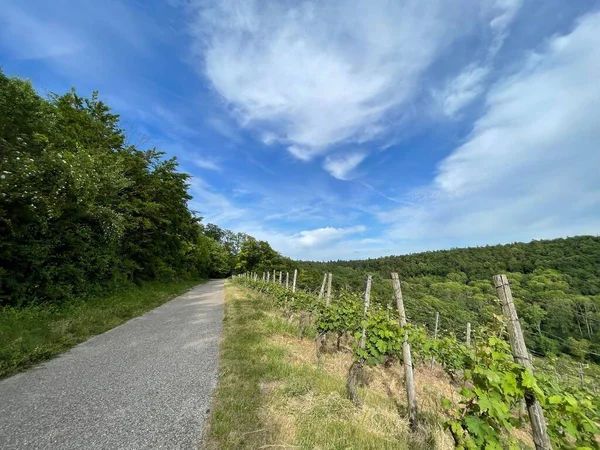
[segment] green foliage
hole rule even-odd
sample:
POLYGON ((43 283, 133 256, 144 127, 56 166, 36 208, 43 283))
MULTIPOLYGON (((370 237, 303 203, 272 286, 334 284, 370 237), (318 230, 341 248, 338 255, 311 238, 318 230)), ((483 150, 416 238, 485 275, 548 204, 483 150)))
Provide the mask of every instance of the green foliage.
POLYGON ((362 300, 359 295, 344 291, 332 299, 331 305, 327 307, 313 294, 297 291, 292 295, 289 290, 276 284, 242 278, 236 280, 256 290, 266 292, 280 307, 297 311, 306 310, 317 313, 315 321, 318 333, 334 333, 340 336, 347 334, 354 337, 354 358, 375 365, 402 358, 402 343, 407 335, 413 352, 413 364, 435 358, 457 383, 462 383, 459 401, 455 404, 449 399, 442 399, 442 406, 448 413, 446 425, 459 449, 517 449, 522 447, 510 430, 523 426, 517 412, 524 399, 534 396, 539 400, 545 412, 550 436, 555 447, 561 449, 600 449, 597 437, 600 433, 600 401, 586 390, 567 388, 544 376, 536 379, 530 370, 516 363, 506 340, 505 319, 501 316, 493 314, 493 322, 477 330, 477 336, 487 336, 482 339, 475 339, 473 346, 465 346, 451 333, 434 340, 428 337, 424 327, 407 325, 404 329, 400 327, 398 319, 390 310, 375 303, 363 319, 362 300), (365 347, 360 346, 363 326, 365 330, 365 347))
MULTIPOLYGON (((398 320, 393 320, 384 310, 368 311, 367 318, 361 323, 365 328, 365 345, 364 349, 359 345, 355 345, 354 352, 355 358, 366 361, 368 365, 372 366, 383 363, 389 358, 402 359, 402 347, 405 331, 400 326, 398 320)), ((358 330, 355 334, 355 341, 360 342, 362 332, 358 330)))
POLYGON ((465 323, 470 322, 474 328, 492 322, 497 300, 491 279, 494 274, 506 273, 511 283, 528 347, 537 354, 548 355, 564 352, 577 358, 600 362, 600 249, 600 237, 582 236, 573 238, 504 245, 430 252, 357 261, 335 261, 323 263, 305 261, 297 263, 302 273, 301 286, 306 287, 320 285, 323 272, 333 272, 333 290, 361 291, 363 277, 368 273, 373 276, 373 289, 372 296, 374 303, 385 305, 393 295, 389 272, 399 272, 403 278, 403 291, 407 313, 413 323, 433 328, 436 310, 441 315, 440 328, 463 336, 465 323))
POLYGON ((325 333, 335 333, 338 337, 347 333, 352 335, 361 329, 362 311, 363 309, 358 295, 348 292, 344 292, 335 298, 329 308, 325 307, 324 302, 320 305, 316 322, 317 330, 318 334, 325 333))
POLYGON ((458 408, 448 408, 452 419, 447 422, 447 426, 454 438, 458 448, 475 449, 483 448, 498 449, 519 449, 518 442, 507 433, 519 423, 512 413, 525 396, 534 393, 540 396, 541 392, 532 374, 514 361, 507 342, 497 337, 492 337, 474 347, 471 358, 466 359, 463 373, 465 384, 460 392, 462 399, 458 408))
POLYGON ((471 349, 464 344, 458 341, 455 335, 449 335, 436 340, 425 340, 422 346, 420 353, 429 358, 434 358, 454 380, 458 377, 466 367, 472 366, 473 356, 471 349))
POLYGON ((34 305, 20 308, 6 307, 0 308, 0 378, 13 374, 54 356, 97 334, 102 333, 130 319, 156 307, 168 300, 184 292, 198 283, 198 279, 181 281, 163 282, 154 281, 128 286, 108 295, 91 296, 84 300, 75 300, 64 302, 59 305, 34 305))
POLYGON ((548 431, 556 448, 567 449, 573 448, 582 449, 600 449, 600 444, 597 439, 600 434, 600 399, 585 389, 572 388, 567 391, 554 380, 548 377, 541 376, 539 385, 544 394, 545 401, 544 406, 545 417, 548 423, 548 431))
POLYGON ((229 276, 238 267, 246 270, 273 264, 284 265, 286 261, 265 242, 209 224, 203 225, 200 218, 188 209, 188 175, 178 171, 178 162, 156 149, 140 149, 128 144, 117 115, 94 92, 90 98, 81 97, 74 89, 64 95, 52 94, 46 99, 39 97, 29 82, 7 77, 0 70, 0 305, 21 306, 44 303, 57 304, 116 289, 131 282, 229 276))

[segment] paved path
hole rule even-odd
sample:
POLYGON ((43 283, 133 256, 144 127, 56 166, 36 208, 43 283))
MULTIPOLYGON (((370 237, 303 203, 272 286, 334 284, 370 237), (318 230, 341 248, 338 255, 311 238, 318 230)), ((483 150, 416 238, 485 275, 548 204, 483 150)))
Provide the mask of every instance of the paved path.
POLYGON ((200 441, 212 391, 216 384, 219 342, 222 326, 223 300, 223 281, 211 281, 135 319, 79 345, 61 356, 33 369, 0 382, 0 449, 112 449, 196 449, 200 441))

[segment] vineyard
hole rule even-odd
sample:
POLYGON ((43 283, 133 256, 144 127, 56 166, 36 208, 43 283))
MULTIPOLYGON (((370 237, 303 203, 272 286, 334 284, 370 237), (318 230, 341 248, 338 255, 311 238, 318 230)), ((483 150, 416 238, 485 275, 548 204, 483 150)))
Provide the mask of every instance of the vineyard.
POLYGON ((459 330, 431 330, 407 320, 416 311, 405 311, 400 280, 394 273, 391 280, 396 307, 391 307, 391 299, 371 299, 371 276, 367 277, 364 294, 347 290, 332 291, 331 274, 325 274, 321 286, 313 291, 296 289, 297 270, 290 281, 290 274, 268 272, 259 277, 257 273, 248 273, 234 277, 234 281, 261 294, 265 300, 277 307, 290 324, 297 326, 298 339, 303 339, 308 329, 316 329, 315 358, 319 361, 323 352, 342 351, 342 347, 351 349, 354 363, 348 368, 347 395, 357 408, 361 408, 361 398, 356 388, 362 379, 361 375, 365 367, 403 364, 409 421, 412 429, 416 429, 421 418, 412 373, 420 365, 438 365, 447 373, 459 395, 439 399, 440 409, 444 411, 444 424, 453 439, 457 449, 519 449, 525 445, 517 436, 516 429, 532 436, 535 449, 600 449, 600 399, 595 393, 595 384, 581 383, 577 385, 545 371, 533 373, 530 356, 525 347, 506 277, 494 277, 499 299, 493 321, 472 331, 467 323, 466 340, 459 339, 459 330))

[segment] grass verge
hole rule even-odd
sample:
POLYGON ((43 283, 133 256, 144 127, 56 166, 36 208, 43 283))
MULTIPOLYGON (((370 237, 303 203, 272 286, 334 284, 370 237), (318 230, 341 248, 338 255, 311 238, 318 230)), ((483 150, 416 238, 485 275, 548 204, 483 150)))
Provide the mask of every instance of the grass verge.
POLYGON ((168 282, 149 282, 139 286, 130 287, 108 295, 91 297, 85 300, 73 301, 60 305, 48 305, 34 306, 17 309, 8 307, 0 308, 0 378, 11 375, 59 354, 95 335, 102 333, 152 309, 173 298, 201 282, 197 280, 168 282))
POLYGON ((363 406, 357 409, 347 398, 345 387, 347 372, 352 360, 348 352, 334 352, 323 354, 318 364, 315 351, 314 330, 307 330, 307 338, 301 341, 297 340, 297 324, 294 318, 289 321, 273 308, 263 296, 229 283, 226 288, 224 332, 221 347, 220 376, 214 396, 210 421, 206 431, 203 446, 206 450, 223 449, 256 449, 279 448, 321 449, 454 449, 450 437, 443 432, 436 409, 441 389, 447 389, 447 381, 438 379, 438 373, 417 374, 425 388, 418 393, 424 406, 430 398, 432 407, 421 415, 421 430, 410 434, 405 414, 401 367, 367 369, 363 386, 358 389, 363 406))

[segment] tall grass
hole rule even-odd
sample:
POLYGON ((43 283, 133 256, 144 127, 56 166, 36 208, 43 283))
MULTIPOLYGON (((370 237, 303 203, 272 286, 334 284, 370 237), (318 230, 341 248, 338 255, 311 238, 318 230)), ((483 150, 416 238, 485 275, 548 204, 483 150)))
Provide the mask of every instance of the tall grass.
POLYGON ((19 308, 5 307, 0 309, 0 378, 16 373, 56 355, 95 335, 102 333, 130 319, 154 308, 201 282, 197 280, 167 282, 150 282, 137 286, 131 286, 109 295, 98 296, 72 301, 59 305, 44 305, 19 308))

